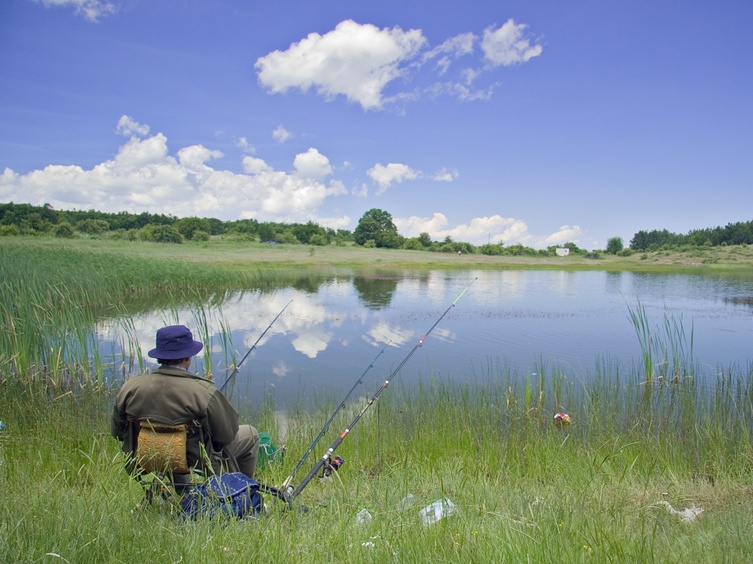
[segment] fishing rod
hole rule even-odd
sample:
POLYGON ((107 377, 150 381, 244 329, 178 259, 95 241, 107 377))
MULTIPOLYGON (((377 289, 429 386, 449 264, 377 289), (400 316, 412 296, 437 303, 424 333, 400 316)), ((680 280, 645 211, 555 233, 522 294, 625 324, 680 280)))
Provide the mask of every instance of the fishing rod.
POLYGON ((291 299, 280 311, 265 330, 261 334, 249 350, 248 350, 239 363, 237 363, 232 373, 228 377, 219 389, 220 392, 223 392, 226 386, 237 373, 241 365, 256 347, 260 341, 286 309, 294 299, 291 299))
POLYGON ((279 489, 287 491, 288 503, 291 504, 293 499, 298 496, 301 492, 323 467, 330 466, 331 456, 372 404, 376 401, 392 380, 422 344, 433 330, 454 306, 465 293, 476 278, 458 295, 458 296, 417 343, 413 348, 393 371, 380 387, 361 410, 355 417, 347 428, 341 433, 300 484, 296 488, 292 488, 287 479, 279 489))
POLYGON ((294 478, 297 472, 304 463, 319 441, 327 431, 330 425, 339 411, 344 408, 347 401, 358 386, 362 383, 365 376, 374 365, 380 356, 391 343, 391 339, 384 346, 361 375, 347 394, 339 404, 323 427, 319 434, 314 440, 284 483, 289 484, 294 478))

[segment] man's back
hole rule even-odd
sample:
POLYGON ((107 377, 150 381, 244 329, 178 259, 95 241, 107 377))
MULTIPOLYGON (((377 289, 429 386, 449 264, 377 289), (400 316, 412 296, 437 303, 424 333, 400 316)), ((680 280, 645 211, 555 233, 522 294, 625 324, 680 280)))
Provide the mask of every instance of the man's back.
MULTIPOLYGON (((124 383, 119 392, 113 409, 112 434, 124 442, 124 450, 130 453, 136 439, 131 421, 148 419, 173 425, 192 423, 200 425, 206 443, 212 442, 216 451, 233 441, 238 430, 238 415, 223 395, 209 382, 187 371, 172 367, 160 367, 152 372, 133 377, 124 383)), ((198 432, 189 438, 188 453, 189 464, 194 464, 199 458, 198 432)))

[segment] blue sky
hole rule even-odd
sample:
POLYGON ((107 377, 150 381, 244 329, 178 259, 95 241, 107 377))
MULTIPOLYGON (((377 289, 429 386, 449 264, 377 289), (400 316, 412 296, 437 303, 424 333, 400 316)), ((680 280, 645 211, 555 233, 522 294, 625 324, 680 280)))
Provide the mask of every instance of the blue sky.
POLYGON ((436 240, 519 243, 538 248, 572 241, 586 249, 604 248, 609 237, 620 236, 626 244, 638 230, 665 229, 679 233, 753 218, 753 3, 748 0, 581 0, 360 2, 256 2, 236 0, 4 0, 0 6, 0 201, 47 203, 58 209, 90 209, 268 221, 314 221, 332 228, 354 229, 360 217, 372 207, 388 211, 404 237, 427 232, 436 240))

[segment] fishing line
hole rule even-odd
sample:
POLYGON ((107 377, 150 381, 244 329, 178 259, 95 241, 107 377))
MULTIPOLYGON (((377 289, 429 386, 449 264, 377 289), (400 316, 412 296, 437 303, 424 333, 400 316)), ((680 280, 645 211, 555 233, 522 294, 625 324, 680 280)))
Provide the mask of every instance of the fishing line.
POLYGON ((363 379, 392 341, 390 339, 384 346, 361 375, 344 398, 338 405, 318 435, 311 444, 303 456, 297 464, 286 481, 286 483, 290 483, 294 479, 295 475, 304 463, 319 441, 327 431, 330 425, 339 411, 345 407, 347 401, 355 390, 363 381, 363 379))
POLYGON ((341 433, 300 484, 296 488, 292 488, 289 478, 283 484, 280 489, 288 492, 288 503, 291 504, 293 499, 298 496, 305 487, 322 468, 330 465, 330 461, 333 453, 340 445, 346 437, 372 404, 376 402, 378 398, 403 367, 428 337, 434 329, 467 291, 471 285, 478 278, 474 278, 472 282, 465 288, 435 322, 388 377, 355 417, 347 428, 341 433))
POLYGON ((265 330, 261 334, 249 350, 248 350, 239 363, 237 363, 232 373, 228 377, 219 389, 220 392, 223 392, 228 383, 234 378, 242 364, 255 348, 264 336, 287 308, 293 300, 292 298, 280 311, 265 330))

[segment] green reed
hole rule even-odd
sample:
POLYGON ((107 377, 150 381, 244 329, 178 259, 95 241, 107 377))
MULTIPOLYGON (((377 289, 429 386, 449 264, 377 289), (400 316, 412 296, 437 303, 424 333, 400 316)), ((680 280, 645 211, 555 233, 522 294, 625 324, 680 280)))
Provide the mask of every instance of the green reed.
POLYGON ((244 272, 198 263, 189 263, 103 251, 95 247, 78 246, 74 243, 31 239, 2 238, 0 247, 0 378, 32 381, 38 378, 52 379, 57 385, 75 377, 74 372, 85 379, 102 378, 103 362, 95 342, 89 336, 95 322, 106 319, 120 319, 128 326, 128 313, 142 304, 145 309, 179 303, 218 304, 224 300, 227 290, 243 288, 254 282, 259 273, 255 271, 244 272))

